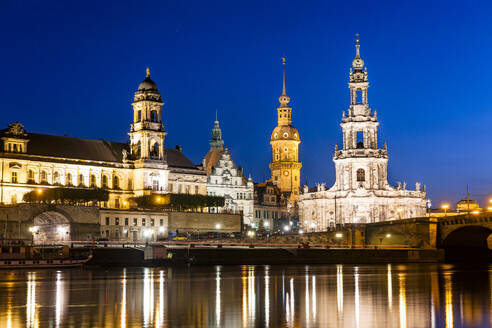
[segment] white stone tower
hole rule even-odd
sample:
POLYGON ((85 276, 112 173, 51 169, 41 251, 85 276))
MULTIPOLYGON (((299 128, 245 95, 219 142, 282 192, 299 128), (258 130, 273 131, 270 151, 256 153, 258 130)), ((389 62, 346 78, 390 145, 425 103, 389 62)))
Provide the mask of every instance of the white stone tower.
POLYGON ((370 109, 368 102, 368 89, 369 85, 367 73, 367 69, 364 66, 364 62, 360 56, 359 48, 360 48, 358 37, 356 43, 356 56, 353 61, 350 73, 349 87, 350 91, 350 105, 347 115, 343 112, 341 127, 343 132, 343 149, 339 151, 336 145, 334 157, 336 172, 336 181, 334 186, 334 190, 355 190, 361 188, 372 190, 384 189, 388 186, 387 177, 387 165, 388 157, 386 149, 378 149, 378 142, 377 138, 378 128, 377 114, 370 109))

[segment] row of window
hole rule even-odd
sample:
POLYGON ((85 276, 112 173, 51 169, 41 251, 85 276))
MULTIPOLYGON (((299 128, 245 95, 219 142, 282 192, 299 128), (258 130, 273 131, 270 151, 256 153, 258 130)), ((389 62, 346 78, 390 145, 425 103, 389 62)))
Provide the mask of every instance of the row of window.
MULTIPOLYGON (((134 217, 132 221, 128 218, 121 219, 121 221, 119 217, 116 217, 112 219, 110 217, 106 217, 105 220, 105 225, 116 225, 116 226, 120 225, 129 226, 129 225, 131 221, 132 226, 139 226, 139 219, 134 217)), ((140 221, 140 226, 146 226, 148 222, 148 226, 155 226, 156 222, 155 223, 155 219, 152 218, 148 220, 145 218, 141 218, 140 221)), ((159 226, 164 226, 164 219, 160 218, 158 222, 159 226)))
MULTIPOLYGON (((79 174, 77 179, 77 183, 74 185, 73 177, 71 173, 66 173, 65 178, 65 185, 70 186, 85 186, 85 178, 83 174, 79 174)), ((41 170, 39 180, 41 184, 48 184, 48 172, 44 170, 41 170)), ((109 181, 109 177, 106 175, 102 175, 101 180, 101 187, 106 189, 111 187, 109 181)), ((35 183, 35 174, 33 170, 29 169, 27 179, 27 183, 35 183)), ((112 182, 112 189, 120 189, 120 178, 115 175, 112 182)), ((16 169, 11 172, 11 183, 19 183, 18 172, 16 169)), ((53 174, 53 184, 61 184, 61 177, 59 172, 55 171, 53 174)), ((90 187, 97 187, 97 179, 95 175, 90 175, 89 184, 90 187)), ((129 180, 129 189, 131 189, 131 180, 129 180)))
MULTIPOLYGON (((183 189, 183 185, 179 184, 178 184, 176 192, 178 193, 182 193, 183 191, 188 194, 191 194, 192 189, 190 185, 184 185, 184 187, 183 189)), ((174 190, 173 184, 170 183, 168 186, 169 192, 173 194, 174 190)), ((200 186, 196 185, 194 187, 194 194, 198 194, 199 192, 199 187, 200 186)))
POLYGON ((275 211, 259 210, 255 210, 255 217, 259 219, 279 219, 280 217, 284 217, 285 215, 280 212, 275 211))

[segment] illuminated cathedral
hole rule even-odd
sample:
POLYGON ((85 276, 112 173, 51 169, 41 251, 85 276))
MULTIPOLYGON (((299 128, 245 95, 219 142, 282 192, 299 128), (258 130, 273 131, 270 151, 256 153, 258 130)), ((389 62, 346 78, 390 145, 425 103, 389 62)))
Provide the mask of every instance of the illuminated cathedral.
POLYGON ((368 89, 369 85, 367 71, 363 60, 360 55, 359 38, 356 42, 356 55, 353 61, 349 79, 350 105, 347 112, 343 112, 341 125, 342 129, 343 143, 340 150, 336 144, 333 158, 335 169, 336 180, 332 188, 326 188, 325 184, 319 184, 311 191, 306 185, 298 202, 301 227, 306 231, 325 231, 336 224, 351 223, 367 223, 421 216, 425 216, 426 206, 425 187, 417 182, 413 190, 407 189, 406 183, 399 182, 396 187, 389 185, 387 176, 388 154, 386 143, 383 148, 378 148, 378 125, 377 112, 369 107, 368 100, 368 89))

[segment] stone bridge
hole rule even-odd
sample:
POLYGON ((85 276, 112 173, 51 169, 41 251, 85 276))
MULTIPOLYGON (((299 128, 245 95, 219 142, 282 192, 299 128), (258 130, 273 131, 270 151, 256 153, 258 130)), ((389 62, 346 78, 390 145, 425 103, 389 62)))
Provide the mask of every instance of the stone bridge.
POLYGON ((366 244, 381 244, 385 245, 398 244, 407 245, 412 247, 431 248, 480 248, 484 249, 491 248, 492 244, 492 213, 483 213, 479 214, 470 214, 455 216, 436 218, 431 217, 406 219, 368 224, 364 227, 366 244))
POLYGON ((31 238, 35 241, 44 242, 50 242, 74 240, 90 240, 100 237, 99 214, 99 207, 81 207, 65 205, 41 204, 24 204, 22 203, 14 206, 0 206, 0 238, 30 240, 31 238), (36 226, 37 230, 34 234, 29 229, 36 226))

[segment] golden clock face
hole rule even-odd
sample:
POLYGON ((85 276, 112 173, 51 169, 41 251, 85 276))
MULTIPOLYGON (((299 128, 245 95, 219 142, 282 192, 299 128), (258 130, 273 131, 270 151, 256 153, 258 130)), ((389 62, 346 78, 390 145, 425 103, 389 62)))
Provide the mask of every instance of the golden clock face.
POLYGON ((289 174, 289 172, 288 171, 284 171, 283 175, 284 174, 286 176, 290 175, 289 174))

